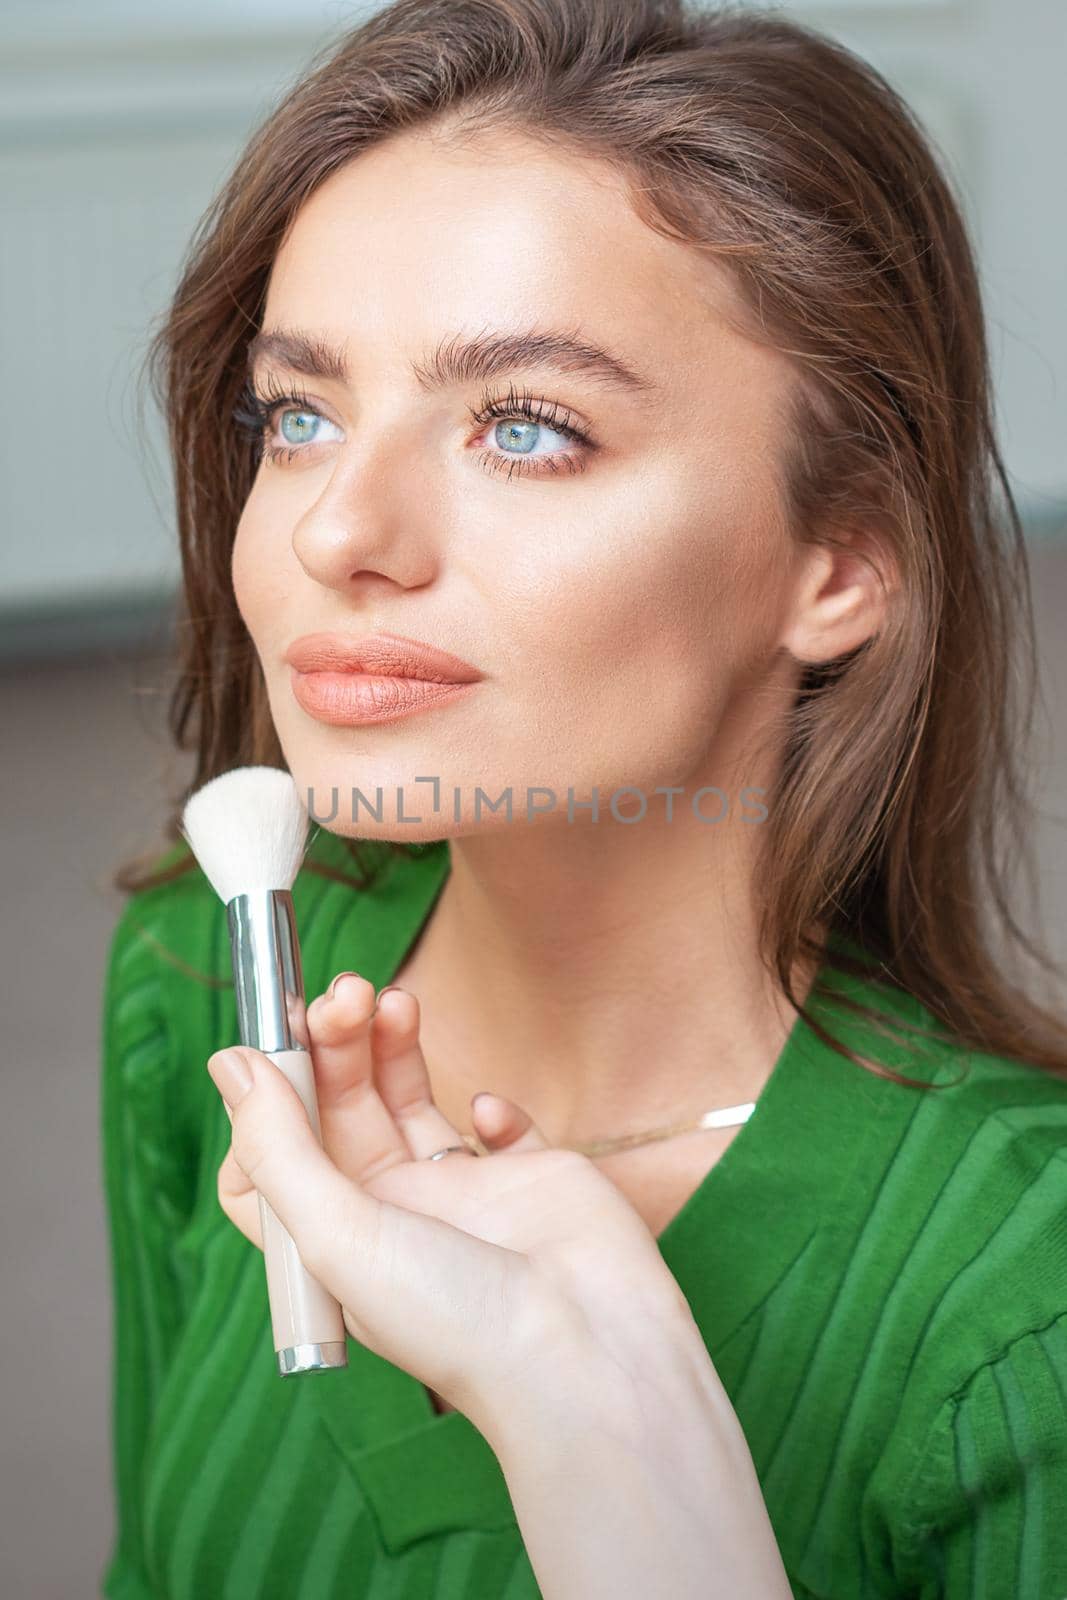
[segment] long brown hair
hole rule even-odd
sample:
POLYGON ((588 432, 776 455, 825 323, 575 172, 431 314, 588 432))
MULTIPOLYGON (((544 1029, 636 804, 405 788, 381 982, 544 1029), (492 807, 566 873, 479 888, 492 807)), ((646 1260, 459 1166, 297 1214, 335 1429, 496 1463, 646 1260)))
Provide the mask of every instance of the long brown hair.
MULTIPOLYGON (((885 629, 848 657, 804 671, 770 823, 759 894, 763 949, 791 1003, 794 962, 820 950, 815 928, 840 932, 864 953, 836 963, 906 990, 965 1045, 1067 1074, 1067 1024, 1007 982, 990 942, 1003 933, 1050 972, 1054 966, 1012 917, 1008 866, 1027 857, 1029 807, 1016 735, 1030 728, 1036 684, 1032 610, 1023 534, 995 435, 983 309, 972 251, 954 192, 913 113, 878 72, 831 38, 771 11, 691 9, 680 0, 397 0, 326 48, 255 133, 198 226, 175 294, 148 352, 152 384, 169 424, 184 582, 179 625, 180 672, 169 707, 169 730, 178 747, 195 751, 195 772, 166 823, 172 842, 187 794, 235 764, 286 765, 269 713, 264 682, 231 588, 229 552, 258 465, 256 443, 228 426, 244 385, 247 342, 258 329, 274 254, 300 206, 329 175, 389 134, 433 120, 446 134, 505 127, 610 162, 631 181, 634 210, 652 228, 704 250, 734 272, 750 314, 744 331, 793 357, 799 380, 785 456, 785 503, 796 538, 832 542, 858 523, 875 524, 899 579, 885 629)), ((195 866, 191 854, 154 873, 128 862, 113 880, 126 891, 163 883, 195 866)), ((355 885, 369 881, 358 841, 350 841, 355 885)))

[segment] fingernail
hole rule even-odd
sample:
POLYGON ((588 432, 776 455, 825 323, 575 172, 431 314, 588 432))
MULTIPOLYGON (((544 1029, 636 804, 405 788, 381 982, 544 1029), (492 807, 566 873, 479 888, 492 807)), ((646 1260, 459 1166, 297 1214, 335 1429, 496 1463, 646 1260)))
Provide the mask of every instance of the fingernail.
POLYGON ((253 1087, 253 1078, 245 1058, 233 1049, 214 1053, 208 1060, 208 1069, 217 1088, 228 1106, 234 1108, 253 1087))
POLYGON ((327 990, 327 997, 332 1000, 335 996, 336 989, 341 980, 347 978, 357 978, 361 975, 353 971, 348 971, 337 974, 327 990))
POLYGON ((401 987, 397 985, 389 985, 377 992, 374 1007, 372 1013, 372 1017, 377 1015, 379 1009, 382 996, 386 993, 393 989, 401 987))

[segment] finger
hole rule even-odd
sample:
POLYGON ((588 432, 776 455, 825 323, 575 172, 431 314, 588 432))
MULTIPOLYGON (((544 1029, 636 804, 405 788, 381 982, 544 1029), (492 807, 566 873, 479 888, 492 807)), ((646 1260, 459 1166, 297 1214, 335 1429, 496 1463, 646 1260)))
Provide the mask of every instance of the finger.
MULTIPOLYGON (((230 1220, 258 1249, 263 1249, 262 1229, 257 1192, 236 1161, 231 1142, 217 1172, 217 1195, 221 1208, 230 1220)), ((226 1115, 232 1126, 233 1114, 225 1099, 223 1105, 226 1115)))
POLYGON ((262 1052, 239 1045, 209 1058, 209 1068, 220 1092, 232 1099, 232 1149, 235 1160, 289 1233, 305 1266, 351 1317, 363 1343, 465 1408, 479 1399, 469 1374, 482 1372, 504 1340, 506 1310, 514 1301, 518 1257, 434 1216, 379 1200, 342 1174, 320 1145, 298 1094, 281 1069, 262 1052), (241 1057, 252 1076, 252 1088, 233 1096, 225 1082, 221 1057, 241 1057), (471 1355, 472 1327, 481 1342, 471 1355))
POLYGON ((375 1080, 370 1024, 375 1005, 375 987, 356 972, 340 973, 326 991, 306 1011, 324 1149, 347 1179, 361 1184, 378 1171, 411 1158, 404 1136, 382 1099, 375 1080))
MULTIPOLYGON (((359 1261, 374 1248, 382 1203, 343 1175, 319 1143, 299 1094, 281 1069, 263 1053, 245 1045, 214 1053, 207 1064, 214 1080, 227 1101, 232 1130, 230 1150, 219 1174, 232 1162, 242 1171, 252 1194, 263 1195, 291 1235, 304 1262, 315 1275, 324 1244, 342 1236, 359 1261), (231 1092, 226 1076, 227 1058, 242 1059, 252 1078, 251 1090, 231 1092)), ((245 1205, 248 1199, 237 1180, 227 1173, 228 1195, 245 1205)))
POLYGON ((512 1152, 543 1150, 550 1148, 549 1143, 528 1113, 510 1099, 483 1090, 473 1097, 471 1104, 472 1116, 477 1134, 490 1151, 496 1152, 505 1150, 512 1152))
POLYGON ((380 993, 371 1031, 375 1078, 381 1099, 403 1134, 411 1159, 423 1159, 451 1145, 468 1144, 469 1154, 477 1154, 463 1135, 436 1105, 420 1039, 420 1010, 416 996, 398 986, 391 986, 380 993))
POLYGON ((255 1247, 263 1251, 263 1242, 259 1198, 256 1190, 236 1160, 231 1144, 217 1173, 217 1194, 220 1206, 226 1216, 255 1247))

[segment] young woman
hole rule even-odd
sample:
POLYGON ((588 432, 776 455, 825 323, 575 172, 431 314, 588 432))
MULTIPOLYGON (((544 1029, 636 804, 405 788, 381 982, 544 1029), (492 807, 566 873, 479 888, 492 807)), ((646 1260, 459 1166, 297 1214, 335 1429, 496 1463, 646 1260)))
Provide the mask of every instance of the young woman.
POLYGON ((171 821, 165 858, 119 877, 133 893, 113 940, 106 1001, 103 1125, 114 1260, 117 1537, 103 1585, 108 1596, 435 1600, 922 1596, 1062 1600, 1067 1591, 1067 1173, 1067 1027, 1013 983, 1001 829, 1025 830, 1018 664, 1033 666, 1024 548, 996 440, 976 268, 955 199, 910 112, 876 73, 838 45, 775 14, 700 11, 657 0, 400 0, 340 40, 267 118, 204 219, 154 351, 172 441, 186 589, 174 740, 197 753, 193 788, 237 765, 289 769, 320 826, 295 886, 323 1147, 280 1071, 237 1039, 224 912, 171 821), (272 1355, 256 1191, 265 1195, 346 1314, 348 1366, 280 1381, 272 1355))

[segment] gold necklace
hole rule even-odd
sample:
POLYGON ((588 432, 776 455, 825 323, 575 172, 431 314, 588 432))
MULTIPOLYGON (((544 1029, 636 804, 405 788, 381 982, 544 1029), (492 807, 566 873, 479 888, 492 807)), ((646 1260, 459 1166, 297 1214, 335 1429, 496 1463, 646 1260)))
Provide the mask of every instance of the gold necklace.
MULTIPOLYGON (((694 1121, 667 1124, 645 1133, 635 1133, 574 1145, 555 1147, 571 1149, 588 1156, 603 1155, 671 1137, 681 1132, 710 1127, 732 1127, 746 1122, 755 1108, 755 1102, 748 1102, 706 1112, 694 1121)), ((477 1138, 462 1133, 465 1143, 477 1154, 487 1153, 477 1138)))

